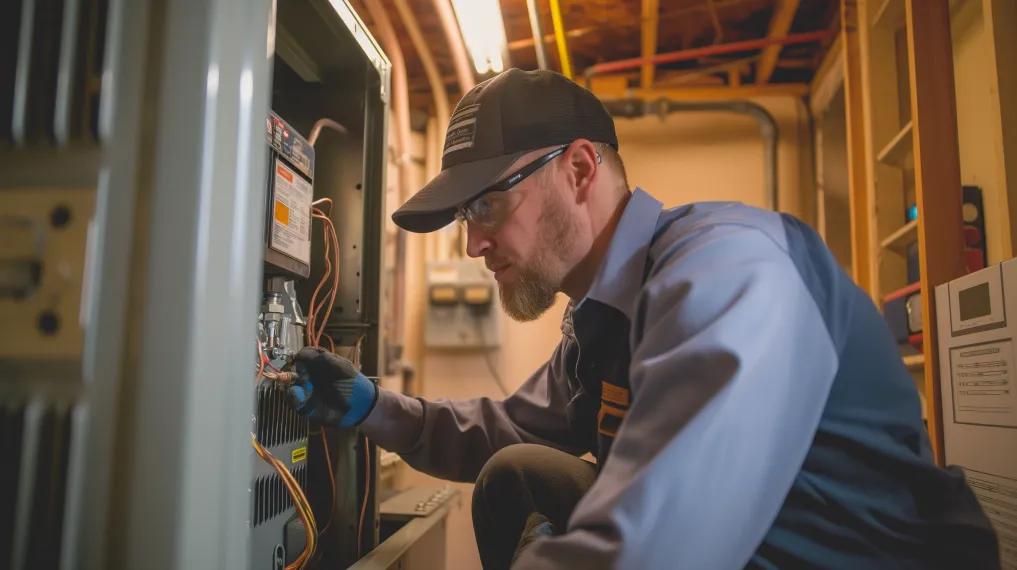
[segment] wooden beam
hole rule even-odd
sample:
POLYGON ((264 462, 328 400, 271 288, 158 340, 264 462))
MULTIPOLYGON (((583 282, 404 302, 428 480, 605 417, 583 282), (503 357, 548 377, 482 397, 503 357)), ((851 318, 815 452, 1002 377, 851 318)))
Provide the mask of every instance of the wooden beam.
POLYGON ((737 67, 733 67, 728 70, 728 86, 734 88, 741 87, 741 72, 737 67))
POLYGON ((804 84, 792 84, 750 85, 738 87, 698 87, 676 88, 659 87, 655 88, 620 88, 616 86, 606 86, 599 88, 595 83, 591 89, 600 99, 612 99, 635 98, 650 99, 667 98, 674 101, 725 101, 739 99, 747 99, 765 96, 788 96, 800 98, 808 93, 808 86, 804 84))
MULTIPOLYGON (((782 38, 788 34, 799 5, 799 0, 777 0, 774 7, 774 12, 770 22, 768 34, 768 38, 782 38)), ((756 84, 761 85, 768 83, 772 75, 783 46, 776 44, 764 49, 759 63, 757 67, 756 84)))
MULTIPOLYGON (((658 21, 669 21, 686 17, 690 15, 709 11, 706 2, 672 10, 666 10, 659 15, 658 21)), ((535 41, 532 35, 528 37, 510 41, 507 46, 509 51, 529 50, 533 48, 535 41)), ((590 26, 568 30, 566 35, 569 40, 603 30, 605 26, 590 26)), ((713 0, 714 8, 732 8, 741 4, 758 3, 758 0, 713 0)), ((623 28, 634 28, 639 25, 639 21, 626 20, 618 22, 612 21, 609 25, 614 29, 623 28)), ((556 41, 554 34, 545 34, 543 39, 545 44, 552 44, 556 41)))
POLYGON ((863 59, 863 38, 860 32, 860 26, 865 25, 856 0, 841 0, 841 23, 842 29, 839 44, 843 46, 840 55, 844 78, 848 175, 849 185, 850 228, 852 247, 852 275, 855 282, 875 300, 879 295, 878 288, 873 279, 873 251, 870 245, 874 242, 872 202, 869 198, 869 165, 870 157, 865 130, 866 119, 864 106, 863 59))
POLYGON ((824 56, 810 83, 810 99, 809 104, 814 114, 818 114, 821 110, 826 108, 839 89, 844 83, 845 71, 844 40, 844 30, 842 29, 824 56))
POLYGON ((990 45, 988 52, 990 73, 989 90, 993 94, 989 112, 993 118, 994 128, 991 134, 998 154, 999 181, 1007 192, 1000 192, 995 205, 999 212, 1008 212, 1007 216, 1000 216, 996 224, 1001 234, 1007 237, 993 255, 998 259, 1010 259, 1017 251, 1017 215, 1017 103, 1017 68, 1012 64, 1017 58, 1017 38, 1013 32, 1017 27, 1017 4, 1011 0, 982 0, 985 33, 990 45))
POLYGON ((924 390, 928 405, 927 418, 933 452, 938 463, 943 465, 942 416, 941 401, 935 288, 965 274, 962 221, 962 198, 949 0, 906 0, 906 23, 910 65, 911 103, 915 165, 915 183, 919 221, 918 236, 923 313, 923 350, 926 357, 924 390))
MULTIPOLYGON (((656 54, 659 17, 659 0, 642 0, 641 37, 641 57, 648 58, 656 54)), ((641 67, 641 87, 646 88, 653 87, 655 66, 650 62, 641 67)))

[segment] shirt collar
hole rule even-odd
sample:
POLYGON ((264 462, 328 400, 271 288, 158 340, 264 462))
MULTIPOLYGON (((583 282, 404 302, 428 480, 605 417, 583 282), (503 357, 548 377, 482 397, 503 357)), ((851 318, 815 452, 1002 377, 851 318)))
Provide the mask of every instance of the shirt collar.
POLYGON ((631 322, 634 311, 637 295, 642 286, 648 250, 656 228, 659 215, 662 209, 662 203, 640 188, 636 188, 627 203, 613 235, 603 262, 586 296, 574 305, 576 310, 580 309, 586 299, 592 299, 609 305, 623 312, 631 322))

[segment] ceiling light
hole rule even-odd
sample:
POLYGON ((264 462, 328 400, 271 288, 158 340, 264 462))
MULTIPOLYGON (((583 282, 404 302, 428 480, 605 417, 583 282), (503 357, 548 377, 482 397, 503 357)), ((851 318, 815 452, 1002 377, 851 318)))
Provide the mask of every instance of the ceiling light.
POLYGON ((452 0, 453 5, 461 32, 478 74, 484 74, 490 71, 497 73, 505 70, 504 57, 507 52, 507 43, 499 0, 452 0))

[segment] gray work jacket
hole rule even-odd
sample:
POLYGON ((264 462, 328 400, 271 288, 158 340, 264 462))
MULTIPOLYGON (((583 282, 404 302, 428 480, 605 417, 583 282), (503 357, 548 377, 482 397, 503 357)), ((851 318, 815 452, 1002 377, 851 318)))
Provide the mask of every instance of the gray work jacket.
POLYGON ((385 391, 362 427, 369 437, 425 472, 460 481, 473 481, 487 459, 498 449, 514 443, 540 443, 576 454, 598 454, 599 478, 577 506, 562 535, 537 540, 517 559, 517 568, 648 568, 833 567, 856 568, 953 566, 998 567, 994 534, 959 471, 941 469, 933 465, 916 389, 883 320, 867 296, 844 274, 816 234, 793 217, 731 203, 702 203, 664 210, 656 199, 638 188, 627 203, 602 266, 587 296, 569 308, 563 321, 563 339, 547 362, 506 400, 425 401, 385 391))

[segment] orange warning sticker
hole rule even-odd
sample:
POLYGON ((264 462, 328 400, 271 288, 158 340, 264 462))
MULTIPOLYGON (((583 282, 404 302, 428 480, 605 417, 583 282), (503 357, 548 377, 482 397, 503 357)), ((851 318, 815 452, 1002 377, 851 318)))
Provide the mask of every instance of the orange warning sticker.
POLYGON ((279 223, 285 225, 289 225, 289 217, 290 211, 288 206, 281 201, 277 200, 275 202, 275 220, 279 223))
POLYGON ((293 174, 286 168, 280 164, 278 164, 276 170, 278 175, 285 179, 288 182, 293 182, 293 174))

